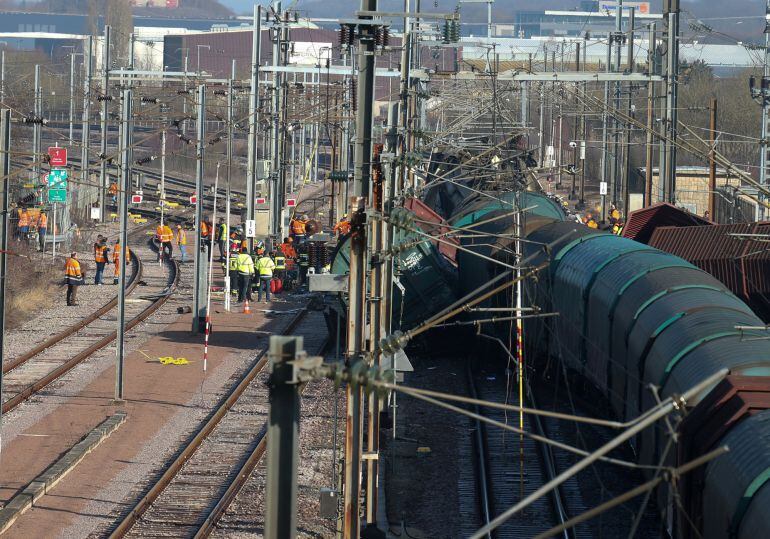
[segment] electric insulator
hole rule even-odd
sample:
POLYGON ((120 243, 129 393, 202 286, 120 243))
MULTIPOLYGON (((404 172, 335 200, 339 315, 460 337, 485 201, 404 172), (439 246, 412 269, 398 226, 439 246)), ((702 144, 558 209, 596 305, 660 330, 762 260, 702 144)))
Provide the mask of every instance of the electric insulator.
POLYGON ((357 87, 356 83, 353 79, 349 79, 350 106, 353 111, 357 111, 357 87))
POLYGON ((375 46, 380 47, 383 45, 383 40, 382 27, 376 27, 374 33, 374 42, 375 46))
POLYGON ((141 100, 142 103, 146 103, 157 104, 158 102, 158 98, 150 97, 142 97, 141 100))
POLYGON ((445 19, 444 24, 442 30, 442 40, 445 44, 450 42, 451 33, 450 28, 450 21, 446 20, 445 19))
POLYGON ((451 21, 450 30, 450 38, 451 42, 455 43, 459 41, 460 37, 460 23, 458 19, 454 19, 456 20, 451 21))
POLYGON ((389 46, 389 28, 388 26, 384 26, 383 28, 382 26, 382 30, 383 38, 382 36, 383 47, 385 47, 389 46))
POLYGON ((356 36, 356 30, 355 26, 351 25, 349 25, 349 29, 347 39, 347 44, 351 46, 354 45, 355 40, 356 36))
POLYGON ((345 46, 348 44, 349 36, 349 26, 347 25, 341 25, 339 35, 339 43, 341 46, 345 46))

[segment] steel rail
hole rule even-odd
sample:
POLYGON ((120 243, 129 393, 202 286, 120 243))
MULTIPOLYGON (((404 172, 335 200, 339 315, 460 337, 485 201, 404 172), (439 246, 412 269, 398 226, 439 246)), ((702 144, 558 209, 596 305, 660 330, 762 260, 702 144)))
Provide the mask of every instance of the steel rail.
MULTIPOLYGON (((109 539, 118 539, 126 536, 132 528, 173 480, 185 464, 200 447, 267 364, 267 348, 259 353, 254 363, 237 384, 220 404, 210 415, 208 419, 198 430, 192 439, 167 467, 163 474, 122 519, 109 535, 109 539)), ((286 334, 294 330, 307 314, 307 308, 303 308, 292 319, 287 326, 281 333, 286 334)))
MULTIPOLYGON (((92 314, 73 325, 52 336, 25 353, 4 364, 2 368, 3 374, 5 374, 27 362, 44 351, 76 333, 102 316, 115 307, 118 302, 117 294, 114 298, 92 314)), ((134 265, 135 269, 132 273, 131 281, 126 289, 126 295, 130 295, 133 292, 142 276, 143 265, 141 261, 135 253, 131 251, 132 264, 134 265)))
MULTIPOLYGON (((482 517, 482 525, 488 525, 491 521, 491 488, 488 474, 487 457, 488 450, 484 433, 486 432, 484 424, 476 418, 475 422, 476 426, 474 430, 474 444, 476 449, 478 460, 478 468, 477 473, 479 484, 479 500, 482 517)), ((468 379, 468 384, 471 395, 474 400, 478 400, 478 395, 476 385, 469 361, 466 365, 466 372, 468 379)), ((480 414, 481 412, 478 405, 474 403, 473 407, 476 414, 480 414)), ((492 535, 488 533, 487 538, 492 539, 492 535)))
MULTIPOLYGON (((236 474, 233 481, 229 486, 209 513, 201 526, 194 536, 194 539, 204 539, 210 536, 219 521, 240 492, 265 453, 267 448, 267 429, 265 428, 260 436, 259 440, 247 459, 236 474)), ((315 352, 319 355, 324 349, 328 343, 328 335, 315 352)), ((300 391, 304 392, 306 384, 301 387, 300 391)))
MULTIPOLYGON (((117 330, 111 333, 80 352, 24 389, 2 404, 2 413, 7 413, 28 399, 42 389, 68 372, 91 355, 107 346, 117 338, 117 330)), ((178 262, 174 261, 170 266, 173 271, 173 280, 169 292, 158 297, 148 306, 126 324, 126 330, 130 330, 143 321, 165 304, 171 294, 171 290, 177 286, 180 272, 178 262)))

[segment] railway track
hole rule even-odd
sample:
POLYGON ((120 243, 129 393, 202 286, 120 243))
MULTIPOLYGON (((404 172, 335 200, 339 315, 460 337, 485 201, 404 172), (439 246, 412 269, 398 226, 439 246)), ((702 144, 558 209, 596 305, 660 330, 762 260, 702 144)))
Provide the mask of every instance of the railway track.
MULTIPOLYGON (((166 468, 158 480, 153 483, 133 506, 114 526, 110 534, 110 538, 131 537, 207 537, 211 532, 265 453, 266 443, 268 400, 266 351, 262 351, 255 359, 252 365, 230 392, 225 396, 203 425, 166 468)), ((319 354, 326 342, 326 334, 321 313, 302 308, 281 333, 303 336, 305 349, 319 354)))
MULTIPOLYGON (((475 458, 475 488, 478 504, 477 513, 480 517, 480 524, 484 525, 544 484, 558 473, 559 463, 548 446, 528 437, 520 438, 517 434, 474 420, 473 433, 473 451, 475 458)), ((567 505, 564 499, 564 491, 580 492, 574 476, 549 496, 540 498, 521 513, 503 524, 488 537, 498 539, 531 537, 569 519, 567 505)), ((509 388, 503 372, 473 373, 468 366, 468 384, 472 398, 497 402, 511 402, 506 396, 509 388)), ((519 427, 519 415, 494 408, 477 407, 472 411, 499 422, 519 427)), ((524 431, 546 436, 543 423, 535 416, 525 414, 524 419, 524 431)), ((570 529, 559 536, 568 539, 575 537, 570 529)), ((515 376, 511 374, 510 384, 515 383, 515 376)), ((475 531, 468 528, 468 533, 475 531)))
MULTIPOLYGON (((2 404, 3 413, 10 411, 68 372, 77 365, 98 351, 108 346, 116 339, 117 301, 116 297, 92 314, 53 336, 26 353, 13 359, 3 366, 4 378, 4 400, 2 404)), ((179 273, 176 261, 164 262, 163 266, 156 264, 144 265, 138 251, 150 258, 152 252, 149 247, 133 248, 131 281, 126 290, 129 299, 126 303, 126 329, 129 330, 147 318, 164 304, 177 284, 179 273)))

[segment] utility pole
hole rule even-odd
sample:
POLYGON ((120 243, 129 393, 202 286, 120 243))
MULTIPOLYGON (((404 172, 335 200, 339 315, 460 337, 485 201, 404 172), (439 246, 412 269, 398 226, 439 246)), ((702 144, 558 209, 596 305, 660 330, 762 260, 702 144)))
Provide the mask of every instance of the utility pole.
POLYGON ((195 262, 194 267, 195 273, 194 304, 192 327, 192 333, 202 333, 206 326, 206 309, 207 287, 208 283, 205 251, 202 251, 200 237, 201 224, 204 218, 203 209, 203 203, 205 191, 204 180, 205 135, 206 99, 206 86, 202 84, 197 87, 197 118, 196 122, 197 128, 196 159, 196 191, 197 197, 195 211, 195 218, 196 236, 199 240, 195 250, 195 262))
MULTIPOLYGON (((545 145, 544 131, 545 105, 544 94, 544 83, 541 82, 539 88, 539 127, 538 131, 539 149, 539 154, 538 163, 540 168, 544 168, 545 152, 544 143, 545 145)), ((547 53, 545 57, 547 58, 547 53)))
MULTIPOLYGON (((623 153, 625 163, 623 170, 621 189, 621 201, 624 218, 627 218, 629 211, 629 184, 631 177, 631 161, 630 148, 632 123, 625 124, 624 136, 623 153)), ((627 31, 627 71, 629 74, 634 72, 634 39, 635 7, 630 7, 629 12, 627 31)), ((630 82, 627 86, 627 117, 635 118, 635 111, 633 103, 633 95, 634 85, 630 82)))
MULTIPOLYGON (((271 218, 269 232, 272 237, 279 237, 281 233, 283 202, 281 180, 283 145, 282 120, 283 98, 283 74, 276 69, 273 73, 272 104, 272 142, 271 146, 272 160, 270 179, 270 193, 269 202, 271 218)), ((274 5, 273 40, 273 50, 272 55, 273 67, 276 68, 281 65, 282 56, 283 20, 283 13, 281 9, 281 1, 277 0, 274 5)))
POLYGON ((107 146, 109 102, 110 97, 109 92, 109 74, 111 63, 111 27, 105 24, 104 31, 104 40, 102 53, 103 67, 101 122, 100 170, 99 197, 99 204, 102 222, 106 222, 106 194, 108 189, 107 170, 107 146))
POLYGON ((271 336, 268 356, 270 373, 270 386, 267 446, 267 489, 265 516, 265 539, 292 539, 296 537, 297 517, 297 469, 299 461, 300 397, 298 386, 292 382, 294 375, 293 363, 303 348, 303 336, 271 336))
MULTIPOLYGON (((580 136, 579 134, 580 118, 577 112, 579 101, 576 82, 575 100, 573 104, 575 112, 575 116, 573 120, 572 133, 572 140, 570 145, 572 149, 572 175, 571 190, 568 199, 573 201, 576 197, 577 165, 578 146, 580 136)), ((576 41, 575 71, 581 72, 581 44, 576 41)))
MULTIPOLYGON (((647 121, 645 155, 645 196, 644 207, 649 206, 653 204, 652 182, 653 172, 653 147, 655 143, 654 134, 655 106, 655 95, 656 83, 649 80, 647 84, 647 121)), ((652 22, 649 26, 647 63, 648 74, 651 78, 655 74, 656 56, 656 23, 652 22)))
MULTIPOLYGON (((259 123, 258 119, 259 99, 259 69, 261 49, 261 29, 262 7, 255 4, 253 15, 252 52, 251 67, 251 79, 249 99, 248 159, 246 189, 247 197, 246 220, 256 220, 255 205, 258 155, 257 150, 259 123)), ((248 238, 248 247, 249 253, 253 251, 254 238, 248 238)))
MULTIPOLYGON (((585 194, 586 164, 585 160, 587 148, 587 127, 586 116, 587 106, 586 102, 587 88, 587 82, 582 82, 582 99, 580 123, 580 157, 581 165, 579 197, 576 209, 583 210, 585 206, 585 194)), ((583 69, 585 70, 587 58, 588 40, 588 33, 584 34, 583 55, 583 69)))
MULTIPOLYGON (((618 179, 619 175, 620 143, 620 136, 621 122, 613 115, 612 123, 613 149, 610 161, 609 188, 609 194, 611 203, 617 206, 619 185, 618 179)), ((616 28, 611 40, 615 46, 615 54, 613 71, 617 73, 621 72, 622 30, 623 0, 618 0, 616 6, 616 28)), ((621 107, 621 83, 617 81, 614 85, 614 95, 613 106, 616 111, 619 111, 621 107)), ((602 219, 606 218, 606 213, 603 213, 602 219)))
POLYGON ((677 150, 678 96, 678 88, 679 56, 678 52, 679 44, 678 36, 679 32, 679 0, 664 0, 664 17, 668 22, 667 33, 666 96, 666 112, 665 119, 666 139, 664 149, 664 162, 661 166, 664 194, 664 201, 671 203, 675 203, 677 150))
POLYGON ((118 322, 116 346, 116 370, 115 401, 121 403, 124 399, 124 372, 125 350, 125 316, 126 254, 128 250, 128 194, 131 187, 132 142, 133 137, 132 114, 132 89, 124 89, 121 96, 120 153, 120 187, 119 191, 120 209, 120 237, 121 251, 118 264, 120 268, 118 302, 118 322))
MULTIPOLYGON (((272 243, 273 249, 279 244, 284 236, 284 213, 286 205, 288 158, 287 134, 289 130, 288 117, 288 78, 285 73, 281 78, 281 84, 278 90, 281 94, 280 100, 281 104, 280 110, 280 128, 278 134, 280 143, 279 147, 280 151, 279 156, 280 168, 278 169, 279 175, 279 188, 277 192, 277 226, 274 231, 275 236, 272 243)), ((280 47, 281 59, 280 64, 285 67, 289 63, 290 35, 290 12, 286 11, 282 13, 280 30, 281 34, 280 47)))
POLYGON ((5 89, 6 91, 5 84, 5 50, 4 48, 0 54, 0 102, 4 103, 6 94, 5 89))
MULTIPOLYGON (((712 97, 710 105, 710 132, 709 141, 710 145, 709 158, 709 199, 708 207, 710 219, 716 223, 716 163, 715 156, 716 152, 717 124, 717 99, 712 97)), ((767 152, 763 151, 763 154, 767 152)))
MULTIPOLYGON (((399 130, 401 134, 401 156, 404 157, 407 151, 409 144, 409 132, 408 128, 410 121, 409 115, 410 105, 411 75, 411 57, 412 49, 411 45, 412 41, 411 22, 410 17, 404 16, 404 32, 401 55, 400 108, 399 106, 400 117, 399 130)), ((399 168, 400 172, 399 186, 402 191, 406 186, 407 170, 406 160, 402 158, 402 163, 399 168)), ((405 13, 409 13, 410 8, 410 4, 409 0, 404 0, 404 5, 405 13)))
MULTIPOLYGON (((161 167, 160 190, 159 196, 160 200, 161 215, 160 224, 162 226, 164 225, 165 209, 165 204, 166 200, 165 191, 166 153, 167 134, 165 129, 161 129, 161 167)), ((160 257, 158 261, 162 262, 162 257, 160 257)))
MULTIPOLYGON (((225 310, 229 311, 231 298, 230 283, 230 243, 229 236, 231 232, 230 216, 231 210, 231 190, 233 159, 234 117, 234 81, 236 74, 236 59, 232 60, 230 80, 228 81, 227 132, 226 151, 227 165, 225 215, 225 223, 227 234, 225 252, 225 301, 224 299, 225 310)), ((252 194, 252 206, 254 202, 252 194)))
MULTIPOLYGON (((3 108, 0 112, 0 173, 2 177, 2 188, 0 192, 0 311, 0 365, 4 365, 5 355, 5 332, 6 306, 7 271, 7 259, 10 223, 10 210, 9 206, 10 190, 10 172, 11 168, 10 143, 11 111, 7 108, 3 108)), ((3 371, 0 367, 0 402, 3 402, 3 371)), ((2 409, 0 405, 0 444, 2 441, 2 409)))
MULTIPOLYGON (((770 30, 766 23, 765 30, 765 46, 763 58, 763 75, 761 87, 761 105, 762 103, 760 146, 761 153, 760 166, 760 183, 763 187, 767 187, 769 182, 768 175, 769 158, 768 154, 770 150, 768 143, 770 115, 770 95, 766 95, 770 86, 770 30)), ((756 204, 756 220, 762 220, 765 218, 766 210, 762 204, 756 204)), ((770 16, 770 0, 766 0, 766 22, 770 16)), ((763 200, 763 194, 757 193, 759 200, 763 200)))
POLYGON ((34 75, 34 111, 35 121, 33 124, 33 146, 34 172, 35 182, 39 182, 41 177, 42 129, 42 92, 40 74, 40 66, 35 64, 34 75))
MULTIPOLYGON (((357 91, 359 102, 356 117, 356 135, 354 177, 351 188, 352 233, 351 237, 348 314, 347 359, 351 366, 366 360, 365 353, 366 299, 367 289, 366 276, 367 236, 366 209, 370 195, 371 180, 372 142, 375 71, 375 37, 376 27, 371 24, 371 16, 359 16, 358 33, 359 38, 357 91)), ((361 386, 352 387, 349 383, 346 389, 346 423, 345 444, 344 503, 343 539, 360 539, 360 500, 363 417, 362 411, 363 393, 361 386)), ((361 0, 361 11, 377 11, 377 0, 361 0)))
POLYGON ((71 145, 74 141, 73 137, 74 125, 74 103, 75 83, 74 78, 75 56, 74 48, 73 50, 72 48, 70 58, 70 65, 69 88, 70 92, 69 115, 69 142, 71 145))
MULTIPOLYGON (((85 45, 84 57, 85 75, 81 134, 81 188, 85 189, 88 184, 89 169, 89 155, 88 151, 90 142, 90 126, 93 57, 93 36, 89 36, 85 45)), ((90 197, 89 191, 89 204, 94 201, 90 197)), ((88 189, 91 189, 89 185, 88 189)))
MULTIPOLYGON (((606 196, 608 188, 608 165, 609 159, 607 154, 608 140, 608 127, 609 115, 608 111, 610 100, 610 84, 608 81, 604 83, 604 107, 602 111, 602 123, 601 178, 600 182, 601 204, 601 215, 598 221, 603 221, 606 215, 606 196)), ((607 41, 606 67, 606 73, 611 72, 612 50, 612 39, 607 41)))

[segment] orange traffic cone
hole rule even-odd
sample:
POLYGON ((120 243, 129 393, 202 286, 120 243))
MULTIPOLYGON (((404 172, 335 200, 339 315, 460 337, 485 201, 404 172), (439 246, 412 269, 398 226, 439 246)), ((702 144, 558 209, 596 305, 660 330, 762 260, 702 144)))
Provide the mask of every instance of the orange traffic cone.
POLYGON ((251 314, 249 303, 249 301, 247 298, 244 303, 243 314, 251 314))

